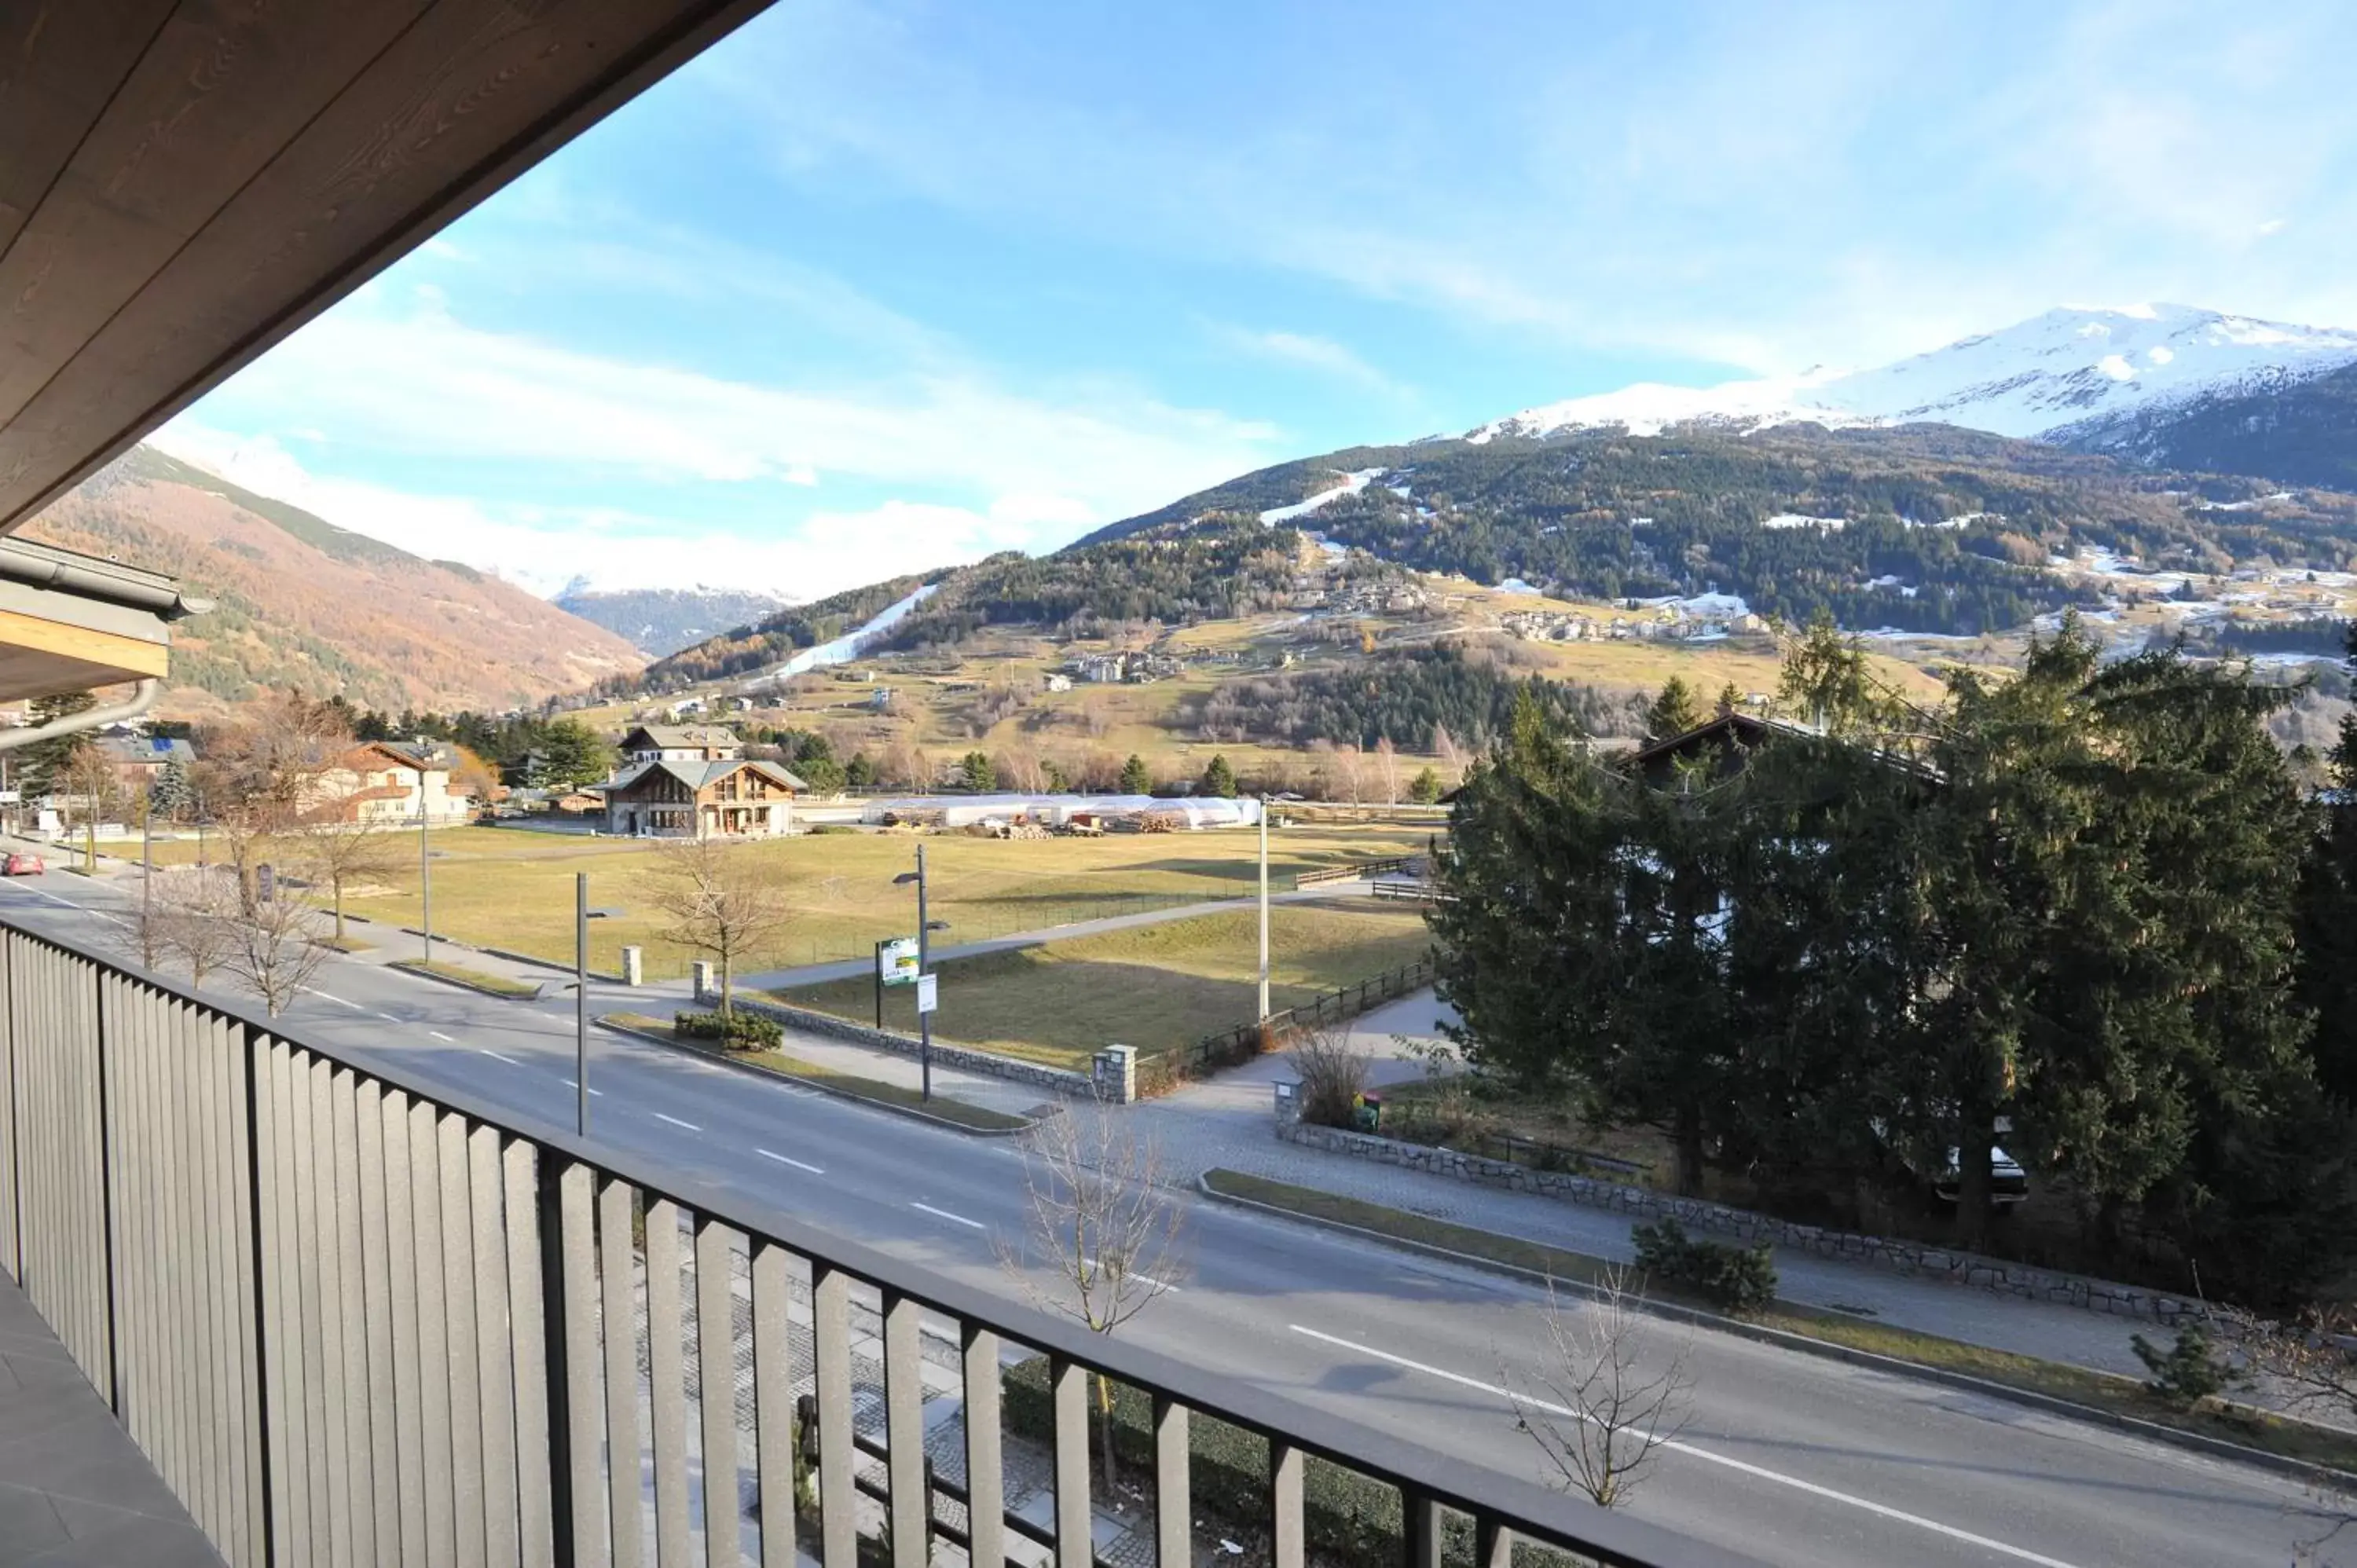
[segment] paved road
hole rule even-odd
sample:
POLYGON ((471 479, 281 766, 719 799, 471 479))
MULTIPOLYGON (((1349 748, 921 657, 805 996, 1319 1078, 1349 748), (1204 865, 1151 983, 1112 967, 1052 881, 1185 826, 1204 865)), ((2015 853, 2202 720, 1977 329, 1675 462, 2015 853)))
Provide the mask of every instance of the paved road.
MULTIPOLYGON (((2061 1568, 2199 1563, 2281 1568, 2315 1528, 2301 1487, 2282 1478, 1995 1401, 1705 1333, 1692 1339, 1695 1414, 1632 1512, 1774 1563, 1857 1565, 2038 1563, 2061 1568)), ((1132 1337, 1454 1454, 1535 1477, 1536 1452, 1513 1430, 1499 1384, 1527 1362, 1540 1332, 1538 1294, 1519 1284, 1199 1201, 1188 1219, 1192 1262, 1179 1289, 1131 1326, 1132 1337)), ((593 1133, 989 1289, 1009 1292, 993 1240, 1022 1236, 1019 1154, 1002 1141, 969 1139, 608 1036, 595 1042, 593 1133)), ((289 1021, 322 1045, 458 1087, 510 1111, 520 1124, 569 1125, 573 1101, 570 1005, 500 1003, 359 963, 328 968, 289 1021)), ((0 885, 0 909, 55 933, 91 941, 104 929, 64 897, 99 903, 108 893, 70 877, 0 885)))

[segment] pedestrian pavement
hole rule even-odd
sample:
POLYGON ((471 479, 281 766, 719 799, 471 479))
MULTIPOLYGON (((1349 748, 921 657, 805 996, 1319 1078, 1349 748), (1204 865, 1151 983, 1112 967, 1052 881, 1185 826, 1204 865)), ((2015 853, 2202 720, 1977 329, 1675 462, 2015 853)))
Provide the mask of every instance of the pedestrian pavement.
MULTIPOLYGON (((1274 1136, 1274 1084, 1296 1076, 1287 1056, 1265 1058, 1135 1109, 1141 1125, 1151 1130, 1162 1157, 1192 1177, 1207 1168, 1223 1167, 1616 1261, 1633 1258, 1627 1215, 1284 1143, 1274 1136)), ((1973 1344, 2137 1377, 2146 1375, 2128 1341, 2135 1331, 2158 1332, 2151 1324, 1893 1273, 1781 1248, 1776 1253, 1780 1294, 1791 1301, 1973 1344)), ((1426 989, 1353 1021, 1349 1038, 1368 1060, 1372 1086, 1420 1078, 1426 1068, 1406 1053, 1408 1045, 1447 1044, 1438 1027, 1455 1015, 1426 989)))

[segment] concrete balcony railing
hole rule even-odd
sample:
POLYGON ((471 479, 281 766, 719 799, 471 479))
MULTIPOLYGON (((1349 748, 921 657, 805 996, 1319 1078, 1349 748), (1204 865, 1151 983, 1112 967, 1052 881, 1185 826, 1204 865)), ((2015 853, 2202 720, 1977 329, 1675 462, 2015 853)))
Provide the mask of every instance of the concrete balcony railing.
POLYGON ((1322 1559, 1304 1482, 1328 1463, 1395 1494, 1406 1563, 1722 1565, 1717 1552, 1289 1402, 1249 1383, 1113 1340, 813 1228, 737 1192, 709 1190, 642 1159, 507 1122, 457 1096, 343 1061, 255 1016, 89 952, 0 923, 0 1260, 227 1562, 236 1564, 553 1564, 666 1568, 691 1563, 1094 1563, 1088 1377, 1100 1369, 1151 1397, 1151 1456, 1125 1466, 1124 1484, 1152 1508, 1160 1563, 1192 1563, 1189 1422, 1218 1421, 1265 1441, 1263 1535, 1278 1568, 1322 1559), (1052 1508, 1014 1512, 1005 1493, 1010 1442, 1029 1444, 1052 1469, 1052 1508), (1032 1357, 1031 1424, 1017 1433, 1005 1369, 1032 1357))

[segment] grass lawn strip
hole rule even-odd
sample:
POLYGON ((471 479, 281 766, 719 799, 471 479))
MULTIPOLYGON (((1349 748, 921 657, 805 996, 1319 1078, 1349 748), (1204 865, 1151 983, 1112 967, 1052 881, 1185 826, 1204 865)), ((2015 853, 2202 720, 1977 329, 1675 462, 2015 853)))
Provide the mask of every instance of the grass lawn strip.
POLYGON ((990 1133, 1017 1133, 1031 1124, 1027 1118, 941 1096, 927 1101, 916 1090, 883 1080, 842 1072, 777 1051, 723 1052, 705 1042, 676 1036, 666 1020, 631 1013, 610 1013, 599 1017, 603 1025, 672 1047, 700 1051, 731 1063, 757 1068, 818 1089, 974 1131, 990 1133))
MULTIPOLYGON (((2030 1394, 2118 1419, 2331 1470, 2357 1479, 2357 1435, 2238 1405, 2203 1406, 2189 1412, 2156 1400, 2134 1379, 2002 1351, 1781 1300, 1751 1318, 1731 1319, 1702 1301, 1648 1286, 1648 1303, 1671 1306, 1679 1316, 1770 1341, 1803 1340, 2030 1394)), ((1592 1287, 1616 1265, 1608 1260, 1230 1170, 1214 1168, 1202 1177, 1209 1192, 1325 1223, 1348 1227, 1579 1286, 1592 1287)))
MULTIPOLYGON (((955 833, 926 834, 933 916, 953 922, 948 941, 961 942, 1042 929, 1089 918, 1252 896, 1256 881, 1257 834, 1241 831, 1002 841, 955 833)), ((666 919, 648 902, 649 878, 662 865, 661 854, 641 841, 469 825, 435 830, 431 835, 435 929, 470 945, 508 949, 570 968, 574 954, 574 873, 590 875, 592 903, 617 910, 590 926, 592 969, 618 972, 622 945, 641 946, 648 980, 680 977, 697 953, 665 940, 666 919)), ((783 889, 795 918, 764 951, 748 956, 744 972, 870 956, 877 939, 911 934, 914 897, 891 879, 912 865, 916 837, 897 833, 849 833, 757 840, 735 847, 783 889)), ((1280 888, 1302 869, 1420 853, 1434 830, 1428 826, 1353 824, 1285 829, 1271 839, 1271 877, 1280 888)), ((347 912, 396 927, 421 923, 414 843, 406 847, 402 868, 346 893, 347 912)), ((195 864, 199 846, 192 839, 156 843, 157 865, 195 864)))
POLYGON ((393 961, 388 967, 419 973, 489 994, 504 998, 530 998, 539 995, 540 983, 522 982, 448 961, 404 959, 393 961))
MULTIPOLYGON (((942 962, 937 1038, 1085 1073, 1095 1052, 1109 1043, 1131 1044, 1146 1060, 1255 1016, 1257 964, 1256 914, 1245 908, 942 962)), ((1281 1009, 1341 985, 1356 983, 1425 957, 1431 942, 1419 910, 1346 897, 1334 901, 1277 906, 1272 912, 1272 1005, 1281 1009)), ((779 991, 776 999, 866 1024, 875 1020, 873 980, 863 977, 779 991)), ((885 993, 884 1026, 911 1034, 917 1030, 912 987, 893 987, 885 993)))

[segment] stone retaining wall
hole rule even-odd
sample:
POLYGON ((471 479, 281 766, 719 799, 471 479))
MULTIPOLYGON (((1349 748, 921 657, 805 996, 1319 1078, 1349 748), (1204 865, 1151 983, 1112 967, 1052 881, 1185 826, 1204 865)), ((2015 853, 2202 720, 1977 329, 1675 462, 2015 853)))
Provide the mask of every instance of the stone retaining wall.
POLYGON ((1314 1124, 1279 1121, 1274 1130, 1283 1141, 1488 1187, 1508 1188, 1619 1212, 1635 1221, 1672 1218, 1689 1230, 1731 1236, 1747 1242, 1766 1241, 1806 1253, 2088 1310, 2150 1319, 2164 1325, 2206 1314, 2201 1304, 2140 1287, 2052 1271, 1905 1240, 1874 1237, 1775 1219, 1756 1212, 1572 1173, 1544 1172, 1507 1162, 1314 1124))
MULTIPOLYGON (((916 1038, 876 1028, 822 1012, 739 994, 734 999, 735 1007, 772 1018, 788 1027, 912 1058, 920 1055, 922 1044, 916 1038)), ((937 1064, 989 1076, 1034 1084, 1060 1095, 1086 1097, 1092 1091, 1089 1076, 1009 1058, 935 1042, 931 1056, 937 1064)), ((700 996, 697 1001, 717 1000, 700 996)))

